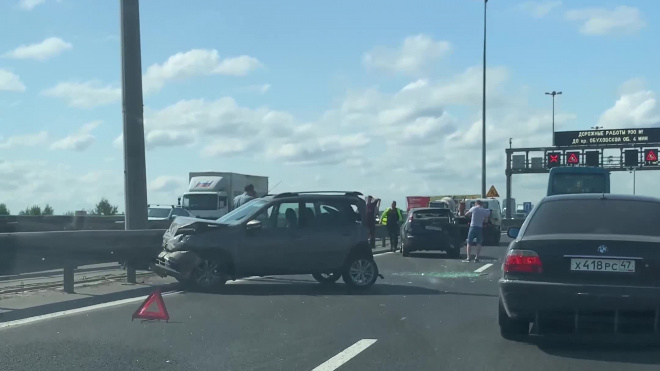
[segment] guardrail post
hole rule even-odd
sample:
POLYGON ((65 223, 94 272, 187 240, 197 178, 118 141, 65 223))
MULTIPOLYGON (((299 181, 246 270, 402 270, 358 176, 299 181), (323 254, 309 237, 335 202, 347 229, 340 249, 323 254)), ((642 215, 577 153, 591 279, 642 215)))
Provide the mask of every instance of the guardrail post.
POLYGON ((128 262, 127 261, 126 268, 126 272, 127 282, 130 283, 134 284, 137 282, 136 279, 136 270, 132 263, 128 262))
POLYGON ((71 294, 74 293, 74 271, 76 267, 72 266, 65 266, 63 270, 63 288, 64 292, 71 294))

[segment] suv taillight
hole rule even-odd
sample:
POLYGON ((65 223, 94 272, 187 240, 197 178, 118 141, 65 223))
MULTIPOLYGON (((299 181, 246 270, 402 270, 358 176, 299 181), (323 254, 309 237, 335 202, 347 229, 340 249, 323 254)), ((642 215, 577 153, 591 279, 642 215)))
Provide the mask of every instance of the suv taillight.
POLYGON ((504 273, 542 273, 543 267, 541 259, 535 251, 525 250, 510 250, 506 257, 504 265, 504 273))

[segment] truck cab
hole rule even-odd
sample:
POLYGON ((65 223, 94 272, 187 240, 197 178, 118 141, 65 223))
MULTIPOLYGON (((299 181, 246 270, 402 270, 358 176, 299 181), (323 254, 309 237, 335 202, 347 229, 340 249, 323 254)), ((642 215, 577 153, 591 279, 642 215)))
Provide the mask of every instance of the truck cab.
POLYGON ((555 167, 550 170, 548 183, 547 196, 563 194, 596 193, 610 193, 610 172, 606 169, 595 167, 555 167))

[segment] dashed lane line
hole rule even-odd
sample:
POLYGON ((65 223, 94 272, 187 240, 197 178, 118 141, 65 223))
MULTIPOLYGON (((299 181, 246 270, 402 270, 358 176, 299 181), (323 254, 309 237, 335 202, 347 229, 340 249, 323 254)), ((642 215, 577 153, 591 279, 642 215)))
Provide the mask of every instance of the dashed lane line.
POLYGON ((492 263, 488 263, 473 271, 476 273, 480 273, 484 271, 493 265, 492 263))
POLYGON ((320 365, 313 369, 312 371, 332 371, 337 369, 344 364, 375 343, 378 339, 362 339, 357 342, 336 355, 320 365))

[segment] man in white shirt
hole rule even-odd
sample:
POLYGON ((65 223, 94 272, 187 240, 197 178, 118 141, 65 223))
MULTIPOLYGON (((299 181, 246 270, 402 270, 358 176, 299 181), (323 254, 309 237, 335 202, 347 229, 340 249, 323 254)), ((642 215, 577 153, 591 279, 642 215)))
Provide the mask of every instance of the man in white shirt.
POLYGON ((470 262, 470 255, 471 245, 475 240, 476 244, 475 258, 474 261, 478 262, 482 244, 483 236, 483 226, 489 217, 491 211, 482 207, 482 201, 478 200, 474 203, 477 204, 466 213, 466 216, 471 216, 471 220, 466 245, 466 260, 463 262, 470 262))

